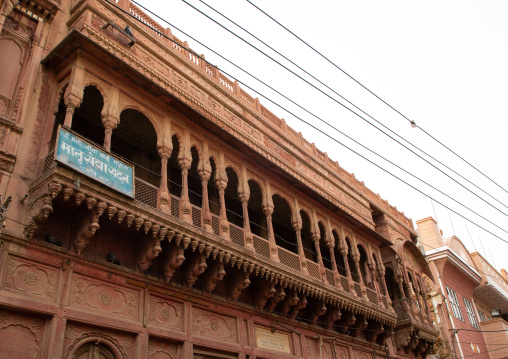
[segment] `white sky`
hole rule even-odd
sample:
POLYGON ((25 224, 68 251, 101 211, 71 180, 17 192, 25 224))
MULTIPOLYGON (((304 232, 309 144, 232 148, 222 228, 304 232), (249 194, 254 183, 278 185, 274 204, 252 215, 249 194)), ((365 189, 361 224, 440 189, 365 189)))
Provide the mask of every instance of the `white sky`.
MULTIPOLYGON (((506 138, 508 132, 506 101, 508 97, 508 23, 505 18, 508 11, 508 1, 339 1, 251 0, 258 6, 282 23, 387 102, 496 181, 504 188, 508 189, 506 138)), ((371 126, 251 48, 180 0, 164 1, 137 0, 160 16, 352 137, 466 205, 508 232, 507 216, 478 199, 371 126)), ((302 67, 373 117, 425 151, 454 169, 492 195, 496 201, 463 181, 459 180, 508 215, 508 193, 498 188, 433 141, 418 129, 413 129, 406 120, 375 98, 262 14, 245 0, 204 1, 239 24, 302 67)), ((305 137, 365 184, 415 221, 434 214, 430 200, 294 118, 266 100, 240 85, 305 137)), ((188 41, 189 47, 225 72, 254 88, 412 184, 426 193, 508 241, 508 233, 492 225, 418 181, 355 145, 229 64, 171 26, 158 21, 182 41, 188 41)), ((490 260, 492 255, 497 268, 508 268, 508 245, 472 224, 467 224, 477 249, 490 260)), ((471 251, 475 250, 463 219, 434 202, 438 222, 446 237, 455 233, 471 251)), ((343 101, 211 10, 198 0, 186 0, 321 88, 335 98, 343 101)))

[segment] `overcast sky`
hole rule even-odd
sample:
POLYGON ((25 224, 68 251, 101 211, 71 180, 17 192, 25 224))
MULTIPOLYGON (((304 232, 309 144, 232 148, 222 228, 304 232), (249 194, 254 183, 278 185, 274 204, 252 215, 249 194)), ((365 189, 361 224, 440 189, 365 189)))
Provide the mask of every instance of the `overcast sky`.
MULTIPOLYGON (((478 168, 504 188, 508 189, 506 137, 508 133, 507 109, 508 87, 508 24, 506 20, 508 1, 498 1, 286 1, 251 0, 258 6, 291 30, 396 109, 478 168)), ((249 31, 390 129, 453 169, 494 197, 490 197, 444 168, 442 169, 485 200, 481 200, 399 145, 333 100, 346 102, 216 13, 199 0, 187 1, 299 74, 329 95, 319 92, 205 17, 181 0, 161 1, 138 0, 140 4, 155 12, 173 25, 160 23, 193 49, 222 70, 359 152, 389 171, 495 234, 508 241, 508 193, 498 187, 432 140, 419 129, 412 128, 407 120, 389 108, 337 69, 278 26, 245 0, 204 1, 209 5, 249 31), (187 35, 196 39, 271 86, 306 109, 373 150, 462 203, 495 224, 491 224, 446 197, 355 144, 200 45, 187 35), (189 34, 182 34, 175 27, 189 34)), ((255 97, 259 97, 262 104, 287 123, 334 160, 414 221, 429 216, 436 217, 445 237, 455 234, 464 242, 470 251, 478 250, 490 260, 492 255, 497 268, 508 268, 508 245, 434 201, 434 210, 429 199, 298 120, 268 100, 240 85, 255 97)))

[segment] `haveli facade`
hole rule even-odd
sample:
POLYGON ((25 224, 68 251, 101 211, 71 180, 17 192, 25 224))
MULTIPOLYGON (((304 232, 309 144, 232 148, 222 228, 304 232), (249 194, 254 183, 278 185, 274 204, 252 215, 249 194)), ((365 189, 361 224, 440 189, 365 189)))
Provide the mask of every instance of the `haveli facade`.
POLYGON ((4 80, 0 85, 0 187, 7 216, 0 243, 0 352, 23 358, 423 358, 431 353, 438 336, 431 318, 424 278, 433 278, 426 261, 415 245, 417 236, 411 220, 360 182, 224 75, 129 1, 81 0, 3 0, 0 10, 0 74, 4 80), (132 197, 121 193, 109 183, 93 179, 102 174, 129 182, 113 165, 134 169, 132 197), (129 25, 133 35, 124 29, 129 25))

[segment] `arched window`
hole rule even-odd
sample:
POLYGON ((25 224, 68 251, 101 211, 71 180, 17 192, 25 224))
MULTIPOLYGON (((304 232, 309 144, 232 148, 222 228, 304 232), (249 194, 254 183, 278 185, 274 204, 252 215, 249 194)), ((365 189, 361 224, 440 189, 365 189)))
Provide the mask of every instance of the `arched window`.
POLYGON ((228 222, 240 227, 243 227, 243 210, 242 205, 238 197, 238 177, 236 173, 232 168, 228 167, 226 171, 228 182, 225 192, 226 212, 228 222))
POLYGON ((363 246, 359 245, 357 246, 360 256, 360 260, 359 265, 363 280, 364 284, 366 287, 370 287, 372 282, 370 271, 368 267, 367 256, 366 252, 363 247, 363 246))
POLYGON ((327 236, 327 234, 324 226, 321 221, 320 223, 319 221, 318 226, 320 233, 320 239, 319 243, 321 255, 323 262, 324 267, 331 270, 333 269, 332 262, 330 254, 330 251, 326 244, 327 236))
POLYGON ((89 342, 80 346, 76 351, 72 357, 74 359, 115 359, 115 356, 111 350, 106 346, 98 342, 89 342))
POLYGON ((202 206, 202 187, 201 180, 199 177, 198 170, 199 158, 199 154, 196 148, 192 146, 191 151, 192 160, 191 167, 188 174, 189 201, 192 203, 190 204, 200 207, 202 206))
POLYGON ((181 198, 182 184, 182 175, 181 170, 178 163, 178 157, 180 150, 180 143, 177 136, 173 134, 172 139, 172 147, 173 147, 171 155, 168 161, 168 188, 171 194, 177 197, 181 198))
POLYGON ((262 192, 260 187, 257 182, 249 179, 248 184, 250 193, 250 197, 248 203, 248 212, 251 232, 256 235, 265 239, 268 239, 268 234, 267 227, 266 216, 263 211, 262 206, 262 192))
POLYGON ((347 273, 345 263, 342 255, 340 251, 340 239, 338 234, 336 230, 332 230, 332 234, 335 242, 334 253, 335 258, 337 267, 339 274, 345 277, 347 276, 347 273))
POLYGON ((111 152, 119 155, 134 164, 136 177, 158 188, 160 185, 161 162, 157 149, 157 134, 152 124, 146 116, 137 110, 127 109, 120 114, 120 122, 116 129, 112 131, 111 146, 111 152))
POLYGON ((75 109, 72 122, 71 129, 88 139, 100 146, 102 146, 104 141, 104 128, 102 124, 102 118, 101 114, 104 103, 101 93, 95 86, 87 86, 84 90, 82 103, 79 107, 75 109))
POLYGON ((290 207, 286 201, 281 197, 277 195, 273 195, 272 198, 274 206, 274 210, 272 218, 272 223, 275 240, 277 245, 294 253, 298 253, 298 248, 297 244, 296 233, 292 228, 291 211, 290 207))
POLYGON ((350 239, 346 236, 346 241, 348 249, 348 263, 350 270, 351 276, 353 280, 354 281, 358 283, 360 282, 360 277, 357 271, 357 269, 354 261, 352 255, 353 248, 352 248, 350 239))
POLYGON ((215 183, 216 171, 216 164, 214 158, 209 159, 211 167, 211 174, 210 178, 208 182, 208 190, 209 204, 210 212, 218 217, 220 214, 220 199, 218 190, 215 183))
POLYGON ((317 254, 315 250, 313 241, 311 235, 311 226, 309 217, 304 210, 300 210, 300 215, 302 222, 301 237, 305 258, 309 259, 317 263, 317 254))

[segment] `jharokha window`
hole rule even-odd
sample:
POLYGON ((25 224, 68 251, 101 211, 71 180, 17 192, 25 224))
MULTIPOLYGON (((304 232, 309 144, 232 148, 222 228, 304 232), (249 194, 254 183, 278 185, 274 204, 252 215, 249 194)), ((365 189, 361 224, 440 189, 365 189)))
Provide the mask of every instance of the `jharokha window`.
POLYGON ((456 292, 452 289, 446 286, 449 302, 450 302, 452 310, 454 317, 462 321, 464 321, 461 311, 458 299, 457 300, 456 292))

